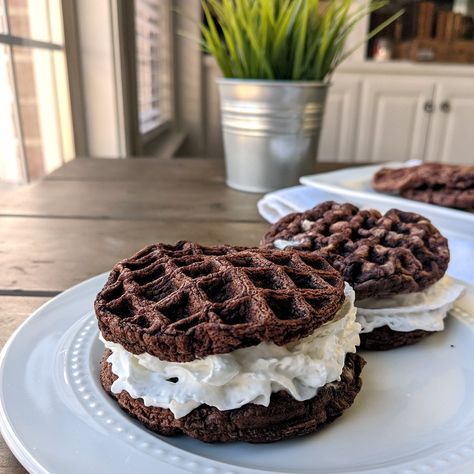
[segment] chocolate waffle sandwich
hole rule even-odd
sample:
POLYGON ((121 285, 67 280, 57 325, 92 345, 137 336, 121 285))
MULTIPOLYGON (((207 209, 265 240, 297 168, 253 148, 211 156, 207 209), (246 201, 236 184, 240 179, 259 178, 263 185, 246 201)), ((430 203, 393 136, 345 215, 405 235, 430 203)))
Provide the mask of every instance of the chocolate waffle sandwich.
POLYGON ((418 166, 400 168, 396 169, 390 168, 382 168, 373 176, 372 185, 376 191, 399 195, 406 198, 447 207, 459 209, 470 212, 474 212, 474 165, 454 165, 435 163, 426 163, 418 166))
POLYGON ((174 245, 156 244, 115 265, 106 284, 97 296, 95 309, 105 351, 101 363, 101 381, 104 388, 122 408, 152 430, 163 435, 184 434, 208 442, 242 441, 269 442, 313 433, 342 414, 353 402, 361 387, 360 374, 365 361, 354 352, 359 341, 360 325, 355 322, 354 292, 321 256, 290 251, 223 246, 207 247, 183 241, 174 245))
POLYGON ((356 295, 357 319, 362 326, 361 347, 382 350, 412 344, 429 335, 444 329, 444 318, 464 288, 445 276, 449 261, 449 252, 447 240, 429 220, 418 214, 392 209, 383 215, 375 209, 362 210, 351 204, 339 204, 328 200, 305 212, 289 214, 275 223, 261 241, 262 248, 293 249, 321 256, 331 263, 354 289, 356 295))

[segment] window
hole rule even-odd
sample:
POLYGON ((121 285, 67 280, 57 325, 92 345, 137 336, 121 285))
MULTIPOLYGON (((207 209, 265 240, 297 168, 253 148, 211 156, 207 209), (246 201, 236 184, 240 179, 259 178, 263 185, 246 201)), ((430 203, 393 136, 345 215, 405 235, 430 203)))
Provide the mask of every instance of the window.
POLYGON ((0 145, 0 180, 15 182, 25 182, 39 177, 53 170, 73 157, 74 151, 68 86, 65 58, 61 15, 60 0, 0 0, 0 125, 2 132, 2 139, 0 145))
POLYGON ((170 2, 165 0, 135 0, 135 27, 137 90, 139 131, 141 135, 149 134, 171 119, 171 65, 170 56, 170 2))

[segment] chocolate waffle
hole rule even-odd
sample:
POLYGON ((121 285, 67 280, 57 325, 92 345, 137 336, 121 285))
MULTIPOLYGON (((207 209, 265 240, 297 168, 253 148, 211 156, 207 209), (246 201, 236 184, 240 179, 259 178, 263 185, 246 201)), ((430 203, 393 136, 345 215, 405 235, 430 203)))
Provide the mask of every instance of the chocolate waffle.
POLYGON ((376 210, 362 210, 351 204, 338 204, 332 201, 327 201, 305 212, 289 214, 272 226, 262 239, 261 246, 268 249, 279 245, 307 252, 313 255, 319 254, 331 263, 354 289, 358 299, 373 297, 384 297, 404 293, 419 292, 436 282, 445 274, 449 260, 449 253, 447 241, 429 220, 418 214, 391 209, 383 215, 376 210))
POLYGON ((146 352, 164 361, 185 362, 215 354, 227 353, 243 347, 253 346, 265 341, 281 345, 306 336, 334 317, 344 300, 344 282, 340 275, 321 256, 271 249, 250 249, 227 246, 206 247, 193 243, 181 241, 174 245, 157 244, 146 247, 131 258, 121 261, 113 267, 107 282, 97 297, 95 307, 100 329, 105 339, 120 344, 128 351, 134 354, 146 352))
POLYGON ((351 406, 361 387, 362 382, 360 376, 365 361, 357 354, 351 353, 347 354, 344 367, 339 381, 327 384, 319 389, 315 397, 304 401, 297 401, 284 391, 273 393, 268 407, 254 404, 247 404, 237 409, 222 411, 207 405, 202 405, 183 417, 176 420, 171 410, 145 405, 142 399, 133 399, 126 390, 116 394, 110 390, 116 377, 111 370, 111 365, 106 361, 111 351, 106 351, 102 359, 100 376, 103 387, 118 403, 121 408, 134 417, 151 430, 163 435, 169 436, 183 434, 208 442, 248 441, 254 443, 272 442, 314 433, 340 416, 342 412, 351 406))
POLYGON ((419 330, 421 329, 406 332, 396 331, 391 329, 387 326, 381 326, 370 332, 361 334, 360 337, 361 341, 360 346, 361 349, 372 350, 389 350, 400 347, 414 344, 430 335, 436 333, 432 331, 419 330))
POLYGON ((439 205, 474 212, 474 166, 464 166, 433 163, 427 163, 418 166, 395 169, 389 168, 382 168, 373 176, 372 185, 376 191, 387 193, 398 194, 405 198, 439 205))

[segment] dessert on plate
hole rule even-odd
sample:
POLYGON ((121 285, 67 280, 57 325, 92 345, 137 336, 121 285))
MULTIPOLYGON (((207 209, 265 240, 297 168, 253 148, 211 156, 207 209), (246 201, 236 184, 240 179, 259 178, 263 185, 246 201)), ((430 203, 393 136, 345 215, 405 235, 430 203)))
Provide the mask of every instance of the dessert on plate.
POLYGON ((386 193, 397 194, 405 198, 462 210, 474 213, 474 165, 454 165, 435 163, 426 163, 417 166, 400 168, 382 168, 373 176, 372 183, 373 188, 377 191, 386 193))
POLYGON ((356 296, 357 318, 362 327, 361 336, 361 348, 381 350, 390 349, 414 343, 429 335, 444 329, 444 319, 463 290, 463 286, 456 283, 445 274, 449 261, 448 241, 428 219, 418 214, 392 209, 382 215, 379 211, 372 209, 362 210, 349 203, 341 204, 331 201, 326 201, 305 212, 289 214, 274 224, 262 239, 261 244, 263 248, 291 249, 321 256, 331 263, 354 289, 356 296))
POLYGON ((359 341, 360 325, 355 321, 354 292, 321 256, 290 251, 223 246, 207 247, 182 241, 174 245, 154 244, 115 265, 106 284, 97 296, 95 308, 102 340, 105 346, 100 375, 102 385, 121 407, 151 430, 163 435, 184 434, 208 442, 241 441, 270 442, 313 433, 342 414, 353 402, 361 387, 360 375, 365 362, 355 351, 359 341))

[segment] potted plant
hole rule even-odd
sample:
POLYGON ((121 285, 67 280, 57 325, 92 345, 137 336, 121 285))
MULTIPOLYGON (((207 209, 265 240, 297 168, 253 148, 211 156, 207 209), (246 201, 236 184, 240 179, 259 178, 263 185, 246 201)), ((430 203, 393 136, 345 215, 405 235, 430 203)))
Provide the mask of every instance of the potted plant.
MULTIPOLYGON (((218 80, 228 185, 239 190, 254 192, 264 192, 297 183, 301 175, 311 173, 315 162, 327 91, 331 75, 335 68, 359 46, 349 51, 344 50, 345 41, 356 24, 372 12, 386 5, 388 1, 373 1, 353 9, 351 0, 334 0, 321 7, 318 0, 201 0, 206 20, 201 25, 204 49, 216 59, 224 77, 218 80)), ((367 35, 365 42, 401 15, 401 10, 367 35)))

